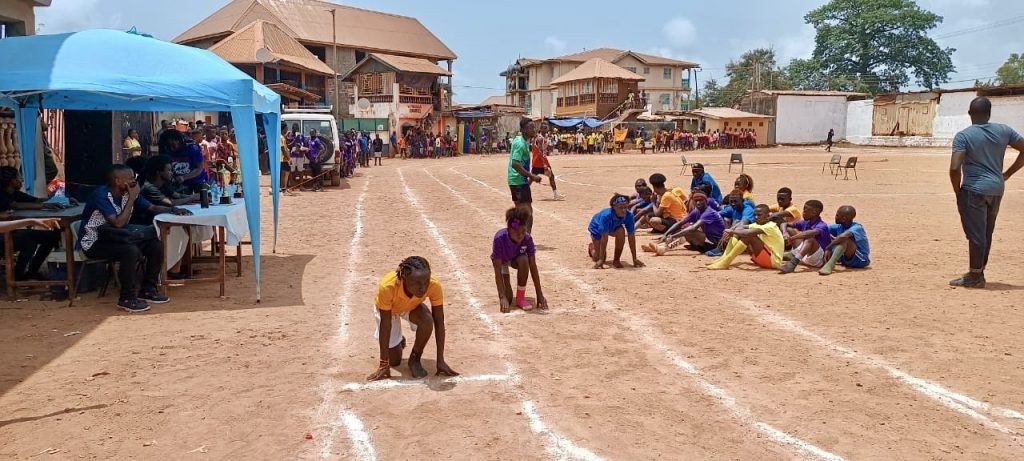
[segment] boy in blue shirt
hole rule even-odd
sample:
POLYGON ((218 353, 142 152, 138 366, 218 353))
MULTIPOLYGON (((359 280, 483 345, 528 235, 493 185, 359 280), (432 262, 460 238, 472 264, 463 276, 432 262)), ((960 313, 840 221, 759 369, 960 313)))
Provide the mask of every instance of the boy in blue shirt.
POLYGON ((834 224, 828 226, 829 233, 833 238, 832 242, 825 248, 826 252, 831 251, 831 257, 819 271, 819 275, 830 275, 837 263, 849 268, 866 268, 870 263, 870 249, 865 229, 860 223, 854 222, 856 211, 853 206, 842 206, 837 211, 834 224))

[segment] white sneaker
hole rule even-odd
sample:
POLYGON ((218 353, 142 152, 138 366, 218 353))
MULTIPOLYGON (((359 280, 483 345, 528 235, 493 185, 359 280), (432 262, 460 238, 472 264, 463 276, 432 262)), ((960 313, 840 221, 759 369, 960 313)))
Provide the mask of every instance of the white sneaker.
POLYGON ((565 198, 565 196, 554 190, 553 195, 554 200, 564 200, 565 198))

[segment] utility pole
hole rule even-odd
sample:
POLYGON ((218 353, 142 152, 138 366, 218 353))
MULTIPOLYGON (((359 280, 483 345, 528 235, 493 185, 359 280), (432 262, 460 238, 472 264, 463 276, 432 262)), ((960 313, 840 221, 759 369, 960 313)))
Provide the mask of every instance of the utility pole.
MULTIPOLYGON (((332 8, 330 11, 332 18, 332 35, 333 57, 334 65, 338 68, 339 62, 337 51, 337 43, 336 34, 337 30, 336 25, 336 8, 332 8)), ((336 68, 332 68, 334 71, 334 99, 333 104, 337 105, 337 108, 331 111, 333 112, 337 111, 336 114, 340 116, 341 103, 341 99, 339 91, 338 72, 340 71, 336 68)))

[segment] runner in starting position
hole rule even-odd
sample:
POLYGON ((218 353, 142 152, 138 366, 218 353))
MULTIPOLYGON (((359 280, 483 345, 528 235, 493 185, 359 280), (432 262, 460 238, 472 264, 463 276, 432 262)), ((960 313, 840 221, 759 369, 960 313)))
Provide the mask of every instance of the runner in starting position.
POLYGON ((506 211, 506 219, 507 227, 500 230, 494 235, 491 258, 495 273, 495 281, 498 291, 501 313, 511 312, 512 288, 510 280, 510 268, 517 270, 517 282, 515 296, 515 302, 518 307, 527 311, 533 308, 525 298, 527 278, 533 277, 536 296, 536 308, 547 309, 547 302, 543 295, 535 255, 536 251, 533 239, 524 226, 529 217, 529 211, 521 207, 514 207, 506 211))

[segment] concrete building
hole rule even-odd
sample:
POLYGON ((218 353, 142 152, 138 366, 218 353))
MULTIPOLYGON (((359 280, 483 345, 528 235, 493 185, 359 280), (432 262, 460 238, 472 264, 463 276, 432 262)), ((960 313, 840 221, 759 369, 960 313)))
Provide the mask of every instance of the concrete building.
POLYGON ((430 132, 439 132, 440 128, 434 124, 440 120, 442 93, 443 89, 439 83, 439 77, 451 76, 448 71, 427 60, 379 53, 370 53, 347 74, 341 77, 341 81, 353 84, 354 102, 346 109, 358 119, 372 119, 381 120, 375 125, 387 125, 387 132, 394 131, 404 134, 408 127, 418 127, 430 132))
MULTIPOLYGON (((331 68, 335 77, 348 74, 371 53, 381 53, 418 59, 431 64, 443 63, 450 74, 453 60, 458 56, 415 18, 357 8, 316 0, 233 0, 174 39, 178 43, 208 49, 258 20, 271 23, 300 44, 311 54, 331 68)), ((335 95, 333 85, 326 85, 326 102, 334 106, 334 114, 340 118, 353 116, 349 110, 354 102, 351 83, 339 84, 339 95, 335 95)), ((440 105, 445 108, 450 107, 451 81, 450 76, 443 81, 444 95, 440 105)), ((296 82, 299 90, 308 91, 310 83, 296 82)))
POLYGON ((36 7, 47 7, 51 5, 51 0, 4 0, 0 2, 0 39, 8 37, 35 35, 35 27, 36 23, 34 9, 36 7))
POLYGON ((560 93, 551 82, 568 73, 589 60, 597 58, 607 61, 644 78, 638 88, 647 95, 647 108, 650 112, 665 110, 690 110, 691 92, 691 76, 693 69, 700 66, 696 63, 683 61, 626 50, 607 48, 600 48, 548 59, 520 58, 499 75, 506 77, 506 102, 522 107, 533 117, 553 117, 560 93))
POLYGON ((835 130, 835 140, 846 137, 848 102, 866 99, 869 95, 862 93, 827 91, 797 91, 763 90, 746 94, 739 104, 740 110, 758 114, 773 116, 770 120, 765 140, 767 144, 816 144, 824 141, 830 128, 835 130))
POLYGON ((772 116, 746 112, 731 108, 717 107, 706 107, 689 112, 690 116, 698 117, 700 129, 704 131, 732 132, 741 131, 754 131, 758 145, 766 145, 768 126, 772 116))

